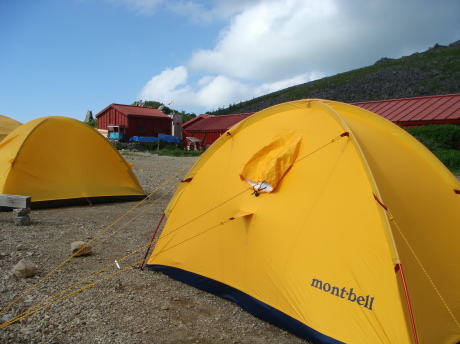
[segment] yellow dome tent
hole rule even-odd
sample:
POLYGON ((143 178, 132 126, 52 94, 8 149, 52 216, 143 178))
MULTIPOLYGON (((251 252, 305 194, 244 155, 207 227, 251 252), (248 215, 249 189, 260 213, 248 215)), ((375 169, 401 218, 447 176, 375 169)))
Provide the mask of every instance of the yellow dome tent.
POLYGON ((285 103, 260 111, 233 127, 207 150, 186 177, 165 211, 168 219, 147 265, 176 279, 229 299, 255 315, 290 331, 301 337, 321 343, 457 343, 460 339, 460 269, 457 245, 460 241, 460 186, 458 181, 427 149, 402 129, 375 114, 351 105, 330 101, 313 99, 285 103))
POLYGON ((9 117, 4 116, 0 114, 0 141, 2 141, 4 137, 5 137, 12 131, 21 125, 21 123, 9 117))
POLYGON ((54 116, 36 119, 24 124, 13 131, 0 142, 0 193, 27 196, 31 196, 32 207, 56 206, 139 199, 144 198, 145 194, 130 166, 119 153, 114 146, 95 130, 86 124, 72 118, 54 116))

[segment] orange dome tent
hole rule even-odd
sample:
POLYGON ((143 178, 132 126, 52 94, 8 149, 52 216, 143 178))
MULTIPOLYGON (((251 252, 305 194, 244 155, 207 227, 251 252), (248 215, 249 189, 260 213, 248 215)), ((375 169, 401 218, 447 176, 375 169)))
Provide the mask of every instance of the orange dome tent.
POLYGON ((460 183, 431 152, 401 128, 373 113, 345 103, 313 99, 285 103, 260 111, 231 128, 206 151, 185 178, 166 210, 168 220, 146 266, 189 284, 232 300, 253 314, 288 330, 301 337, 321 343, 457 343, 460 339, 460 276, 457 245, 460 241, 460 183))
POLYGON ((6 136, 0 143, 0 193, 27 196, 31 196, 32 207, 49 206, 58 206, 74 204, 140 199, 144 198, 145 194, 130 166, 111 143, 91 127, 77 120, 65 117, 54 116, 36 119, 20 126, 6 136))
POLYGON ((5 137, 12 131, 21 125, 21 123, 9 117, 4 116, 0 114, 0 141, 2 141, 4 137, 5 137))

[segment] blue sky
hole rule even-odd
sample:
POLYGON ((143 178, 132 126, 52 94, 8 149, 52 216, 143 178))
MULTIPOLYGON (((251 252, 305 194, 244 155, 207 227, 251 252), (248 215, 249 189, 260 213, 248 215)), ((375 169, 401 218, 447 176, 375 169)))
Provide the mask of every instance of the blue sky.
POLYGON ((172 100, 175 109, 199 114, 298 84, 373 64, 382 57, 397 58, 425 50, 436 44, 447 45, 460 39, 460 0, 208 0, 1 0, 0 5, 0 114, 24 123, 36 118, 47 116, 65 116, 83 120, 88 110, 96 114, 112 103, 131 104, 137 100, 154 100, 169 104, 172 100))

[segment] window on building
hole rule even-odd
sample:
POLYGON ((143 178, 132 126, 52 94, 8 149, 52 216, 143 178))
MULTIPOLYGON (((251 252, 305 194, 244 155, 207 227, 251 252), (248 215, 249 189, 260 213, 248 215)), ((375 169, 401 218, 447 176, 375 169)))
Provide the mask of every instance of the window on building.
POLYGON ((146 127, 144 126, 138 126, 137 128, 137 132, 140 133, 145 133, 146 131, 146 127))

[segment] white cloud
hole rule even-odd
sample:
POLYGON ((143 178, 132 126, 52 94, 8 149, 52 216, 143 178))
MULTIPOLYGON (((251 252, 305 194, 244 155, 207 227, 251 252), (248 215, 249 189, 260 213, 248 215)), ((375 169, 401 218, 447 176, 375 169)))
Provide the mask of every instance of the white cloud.
POLYGON ((187 69, 183 66, 172 69, 167 69, 158 75, 153 77, 144 87, 137 97, 138 100, 153 100, 162 102, 166 104, 173 100, 175 109, 191 108, 193 112, 211 110, 226 106, 296 85, 314 80, 324 76, 320 74, 310 73, 301 74, 287 79, 258 84, 245 83, 228 77, 224 75, 212 76, 208 75, 203 77, 194 84, 188 80, 188 74, 187 69))
POLYGON ((189 86, 185 85, 188 79, 188 72, 186 68, 182 66, 180 66, 173 69, 167 69, 154 77, 149 81, 147 83, 137 97, 140 100, 150 100, 159 101, 164 103, 168 103, 176 97, 186 95, 190 90, 189 86))
POLYGON ((221 32, 219 42, 213 50, 201 50, 194 53, 189 64, 191 68, 210 73, 224 73, 229 76, 249 80, 274 80, 299 73, 304 73, 313 70, 306 68, 307 59, 315 54, 315 45, 325 38, 325 32, 330 23, 336 21, 338 16, 337 7, 334 0, 288 0, 281 2, 263 2, 259 3, 236 16, 228 27, 221 32))
POLYGON ((253 92, 250 86, 222 75, 214 77, 206 77, 206 82, 200 81, 201 86, 196 95, 196 105, 213 109, 223 106, 227 106, 232 103, 239 102, 247 99, 253 92))
POLYGON ((154 100, 175 98, 179 106, 212 110, 285 88, 349 70, 370 65, 382 57, 400 57, 404 54, 425 50, 436 43, 445 44, 457 40, 460 30, 456 15, 460 10, 460 3, 452 0, 440 0, 434 3, 427 0, 376 0, 364 2, 360 0, 220 0, 198 1, 170 1, 167 6, 175 6, 175 12, 206 21, 227 19, 227 24, 218 35, 214 49, 192 51, 188 65, 165 71, 154 78, 146 85, 141 93, 145 99, 154 100), (453 37, 449 42, 441 42, 438 38, 453 37), (197 77, 198 81, 190 80, 189 74, 197 77))
MULTIPOLYGON (((228 26, 221 31, 218 42, 213 49, 195 51, 190 59, 189 68, 207 73, 216 73, 247 80, 274 80, 291 76, 295 74, 320 71, 329 75, 372 64, 382 57, 400 57, 402 53, 424 50, 435 43, 438 37, 445 37, 455 22, 455 15, 460 9, 460 2, 449 0, 443 0, 439 3, 422 0, 423 10, 418 1, 375 0, 371 1, 345 0, 288 0, 276 1, 253 2, 251 7, 234 16, 228 26)), ((451 32, 452 41, 458 39, 460 24, 456 24, 458 30, 451 32)))
POLYGON ((184 107, 198 109, 214 109, 231 103, 236 101, 245 100, 254 92, 249 86, 225 76, 208 76, 202 77, 195 85, 189 85, 188 80, 188 73, 185 67, 181 66, 173 69, 166 70, 154 77, 147 83, 139 94, 137 99, 142 100, 153 100, 162 102, 166 104, 174 99, 174 106, 179 109, 184 107))

